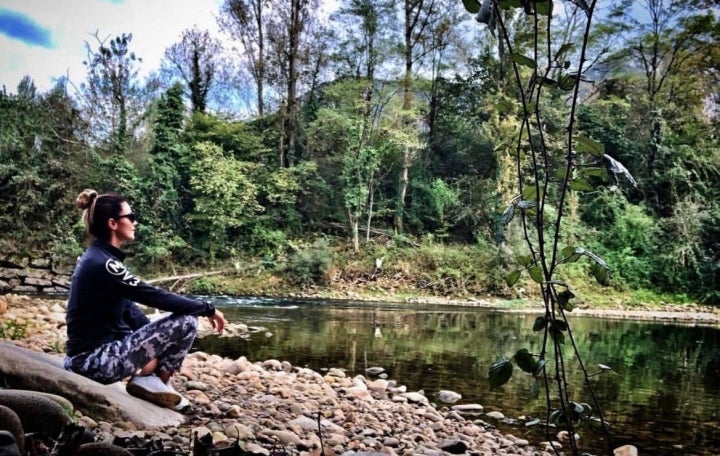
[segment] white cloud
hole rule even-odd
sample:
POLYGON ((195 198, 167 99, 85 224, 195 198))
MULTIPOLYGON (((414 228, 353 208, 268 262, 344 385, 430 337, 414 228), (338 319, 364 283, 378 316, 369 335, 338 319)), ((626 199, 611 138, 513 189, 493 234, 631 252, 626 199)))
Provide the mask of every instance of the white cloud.
POLYGON ((133 33, 131 49, 137 56, 142 58, 141 73, 145 75, 157 69, 166 48, 178 41, 183 30, 196 26, 201 29, 207 29, 216 35, 218 28, 215 19, 223 0, 128 0, 113 2, 106 0, 0 0, 0 7, 27 15, 40 25, 51 30, 54 49, 49 49, 30 45, 0 34, 0 86, 5 85, 9 92, 14 92, 22 76, 29 75, 41 92, 53 87, 53 79, 67 75, 75 83, 82 82, 87 72, 82 63, 86 56, 84 42, 89 42, 94 50, 98 45, 93 35, 97 32, 101 38, 113 38, 123 33, 133 33))

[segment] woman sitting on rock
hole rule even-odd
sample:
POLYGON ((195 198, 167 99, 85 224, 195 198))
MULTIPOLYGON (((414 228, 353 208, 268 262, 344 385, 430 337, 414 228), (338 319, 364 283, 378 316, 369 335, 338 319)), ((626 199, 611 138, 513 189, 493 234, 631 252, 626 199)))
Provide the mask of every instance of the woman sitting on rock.
POLYGON ((92 243, 78 260, 72 276, 66 320, 68 339, 64 365, 66 369, 104 384, 114 383, 130 376, 126 388, 129 394, 162 406, 182 411, 191 404, 172 387, 171 376, 179 370, 197 334, 199 316, 208 317, 213 327, 221 334, 226 323, 222 313, 211 304, 179 295, 147 284, 132 274, 123 263, 125 255, 119 247, 135 238, 136 217, 126 199, 116 194, 100 194, 87 188, 76 198, 76 206, 83 211, 83 221, 92 243), (135 302, 172 313, 170 315, 151 322, 135 302))

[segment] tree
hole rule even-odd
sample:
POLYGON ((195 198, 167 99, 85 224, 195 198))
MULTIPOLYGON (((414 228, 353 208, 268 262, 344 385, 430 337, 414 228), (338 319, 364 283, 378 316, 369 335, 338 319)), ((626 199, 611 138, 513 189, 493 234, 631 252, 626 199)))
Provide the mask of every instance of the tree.
POLYGON ((57 228, 72 226, 77 219, 75 213, 67 210, 67 202, 76 196, 77 188, 93 176, 91 155, 82 140, 85 127, 79 116, 76 105, 65 89, 65 80, 61 81, 46 94, 39 94, 32 79, 26 76, 19 83, 16 94, 8 94, 3 90, 0 94, 0 229, 4 234, 0 244, 4 251, 25 254, 35 254, 37 250, 49 255, 60 263, 67 261, 65 254, 76 255, 80 247, 74 239, 72 230, 57 228))
POLYGON ((717 41, 720 36, 720 24, 711 11, 697 9, 693 2, 685 0, 646 0, 642 2, 633 2, 626 0, 617 5, 610 17, 615 31, 622 39, 621 45, 608 61, 609 65, 628 80, 629 95, 636 101, 638 110, 643 117, 647 116, 645 135, 647 146, 636 166, 645 198, 660 215, 669 216, 672 212, 672 203, 676 196, 669 193, 672 187, 668 174, 671 160, 669 136, 690 114, 702 119, 707 100, 717 95, 718 65, 713 55, 717 56, 717 41), (627 72, 628 66, 635 71, 627 72))
POLYGON ((278 146, 279 162, 281 167, 292 166, 301 155, 300 132, 300 112, 299 108, 301 89, 310 87, 309 81, 317 72, 311 66, 313 51, 320 44, 309 39, 318 35, 314 33, 318 25, 315 13, 319 7, 318 0, 289 0, 275 5, 274 14, 269 21, 267 30, 270 58, 273 64, 272 79, 281 92, 279 113, 277 122, 280 135, 280 142, 278 146))
POLYGON ((83 62, 88 70, 87 82, 80 84, 80 93, 82 97, 84 111, 96 141, 109 142, 111 150, 116 153, 125 152, 126 145, 143 119, 145 107, 141 97, 141 89, 138 82, 139 69, 136 65, 142 61, 129 49, 133 34, 123 34, 111 40, 101 39, 97 32, 93 35, 98 45, 96 52, 86 40, 85 45, 88 59, 83 62))
POLYGON ((222 28, 226 31, 235 39, 240 41, 249 71, 255 83, 256 91, 256 107, 258 115, 259 130, 263 131, 265 127, 265 89, 267 82, 266 24, 265 9, 268 4, 268 0, 225 0, 218 20, 222 28))
POLYGON ((197 158, 191 166, 192 175, 190 181, 195 204, 189 219, 195 231, 196 240, 202 248, 208 252, 211 262, 222 256, 228 256, 232 249, 227 243, 229 231, 244 225, 256 214, 262 210, 257 201, 258 187, 253 177, 258 171, 260 165, 252 163, 238 161, 228 155, 219 147, 211 143, 201 143, 196 145, 194 151, 197 158))
POLYGON ((207 106, 208 96, 215 81, 217 73, 218 60, 222 49, 218 40, 212 38, 207 30, 201 32, 196 26, 195 28, 183 30, 181 41, 172 45, 165 51, 164 58, 167 63, 169 74, 176 74, 184 81, 188 90, 193 113, 205 113, 207 106))

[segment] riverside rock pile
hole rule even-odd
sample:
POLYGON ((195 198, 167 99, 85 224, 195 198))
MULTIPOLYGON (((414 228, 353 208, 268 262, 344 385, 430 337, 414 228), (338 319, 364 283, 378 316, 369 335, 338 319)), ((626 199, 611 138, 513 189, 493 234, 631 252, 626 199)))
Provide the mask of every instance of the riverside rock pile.
MULTIPOLYGON (((175 388, 194 403, 185 424, 175 427, 139 429, 131 422, 104 422, 75 411, 75 421, 94 433, 99 441, 136 438, 162 441, 164 448, 185 452, 191 451, 194 436, 210 435, 217 446, 237 441, 246 452, 269 455, 440 455, 450 454, 540 456, 556 454, 549 445, 562 446, 557 442, 544 442, 532 447, 526 439, 501 433, 483 420, 483 406, 476 404, 436 407, 422 393, 409 391, 392 380, 349 377, 340 369, 331 368, 321 373, 278 360, 250 361, 244 357, 229 359, 197 351, 188 356, 180 372, 175 377, 175 388)), ((43 352, 61 352, 65 343, 64 301, 5 295, 0 297, 0 316, 6 341, 11 330, 25 329, 25 336, 12 341, 18 345, 43 352)))

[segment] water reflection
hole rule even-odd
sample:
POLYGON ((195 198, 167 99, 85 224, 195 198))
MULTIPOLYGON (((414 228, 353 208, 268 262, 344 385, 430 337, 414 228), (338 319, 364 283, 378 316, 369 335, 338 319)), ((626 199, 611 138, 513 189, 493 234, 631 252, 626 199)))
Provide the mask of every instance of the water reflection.
MULTIPOLYGON (((225 298, 217 303, 230 321, 265 327, 273 336, 260 332, 247 339, 234 339, 211 336, 197 342, 198 349, 232 358, 244 355, 251 361, 275 358, 317 370, 332 367, 346 368, 350 375, 364 373, 368 367, 379 366, 385 368, 390 378, 408 386, 409 390, 423 390, 433 402, 439 389, 449 389, 463 394, 462 403, 482 403, 487 411, 498 410, 509 416, 544 416, 545 403, 533 399, 531 392, 532 378, 516 368, 511 382, 500 390, 491 391, 487 379, 488 368, 501 356, 511 357, 520 347, 539 352, 541 340, 531 331, 536 315, 505 313, 485 309, 339 302, 225 298)), ((613 444, 633 443, 641 449, 641 454, 716 454, 720 443, 720 329, 705 327, 694 327, 582 317, 571 320, 573 334, 588 370, 595 373, 600 363, 611 366, 612 372, 593 377, 592 386, 600 401, 606 418, 613 424, 613 444)), ((567 365, 575 402, 590 402, 590 391, 581 381, 580 367, 574 362, 567 365)), ((581 442, 588 451, 602 452, 607 448, 597 435, 585 431, 581 442)), ((529 430, 515 428, 508 431, 524 434, 529 430)), ((529 438, 544 439, 541 434, 529 438)))

